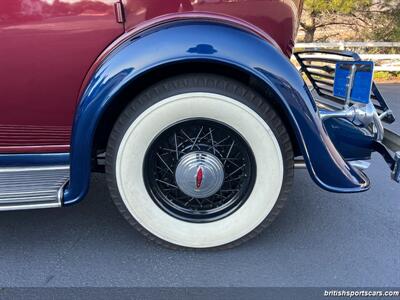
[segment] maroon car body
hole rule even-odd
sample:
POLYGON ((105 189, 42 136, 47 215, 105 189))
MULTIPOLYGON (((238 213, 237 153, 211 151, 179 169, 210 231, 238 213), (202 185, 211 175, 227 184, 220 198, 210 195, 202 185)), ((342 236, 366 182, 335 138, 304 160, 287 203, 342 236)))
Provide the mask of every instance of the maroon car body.
POLYGON ((118 14, 119 0, 2 0, 0 4, 0 89, 1 93, 0 114, 0 153, 23 153, 68 152, 74 115, 78 102, 80 92, 84 87, 89 70, 94 67, 98 58, 106 55, 105 49, 113 43, 118 43, 118 38, 129 32, 142 29, 167 20, 200 16, 221 20, 229 20, 248 28, 277 44, 288 57, 292 53, 301 7, 301 0, 238 0, 234 1, 180 0, 123 0, 124 20, 118 14))

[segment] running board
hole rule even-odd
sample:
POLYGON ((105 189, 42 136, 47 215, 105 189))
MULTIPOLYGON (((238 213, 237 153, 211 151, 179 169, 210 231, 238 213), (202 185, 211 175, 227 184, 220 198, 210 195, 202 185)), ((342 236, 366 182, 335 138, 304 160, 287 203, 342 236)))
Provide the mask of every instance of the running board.
POLYGON ((59 166, 24 167, 8 167, 0 168, 0 211, 59 207, 61 206, 63 190, 64 185, 68 182, 69 176, 69 166, 57 165, 59 166))

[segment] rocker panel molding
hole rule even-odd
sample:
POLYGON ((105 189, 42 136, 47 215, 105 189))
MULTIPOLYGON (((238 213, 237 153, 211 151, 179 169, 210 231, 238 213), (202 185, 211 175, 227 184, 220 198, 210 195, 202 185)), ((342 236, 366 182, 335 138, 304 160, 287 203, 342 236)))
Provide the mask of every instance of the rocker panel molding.
POLYGON ((0 211, 9 210, 44 208, 59 207, 61 206, 63 187, 69 179, 69 166, 57 165, 59 166, 14 167, 0 168, 0 211))

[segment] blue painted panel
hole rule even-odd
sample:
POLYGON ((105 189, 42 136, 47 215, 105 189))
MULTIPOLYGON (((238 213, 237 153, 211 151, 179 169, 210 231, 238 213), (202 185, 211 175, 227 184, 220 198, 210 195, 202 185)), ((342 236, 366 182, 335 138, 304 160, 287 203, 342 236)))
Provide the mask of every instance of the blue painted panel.
POLYGON ((330 137, 336 148, 340 153, 346 160, 369 160, 373 151, 373 144, 375 141, 374 135, 370 133, 370 131, 362 127, 355 126, 352 122, 342 118, 332 118, 324 121, 325 127, 330 137))
POLYGON ((317 184, 325 189, 336 192, 358 192, 368 189, 369 182, 365 175, 347 164, 335 148, 324 128, 319 117, 315 103, 306 85, 296 69, 280 51, 266 41, 248 32, 225 25, 215 23, 195 21, 181 21, 163 25, 143 33, 138 37, 133 37, 121 45, 109 55, 95 73, 85 90, 76 113, 73 130, 71 160, 71 180, 64 196, 65 205, 75 203, 85 196, 89 186, 93 138, 99 119, 112 101, 118 101, 116 96, 121 89, 148 70, 166 64, 195 61, 209 61, 231 65, 257 77, 272 89, 281 100, 281 105, 292 125, 311 176, 317 184))
POLYGON ((348 87, 349 83, 349 79, 353 64, 356 67, 355 72, 353 85, 350 96, 350 99, 355 102, 365 103, 365 104, 369 103, 370 98, 373 79, 373 75, 374 63, 370 61, 362 61, 352 62, 340 62, 336 64, 335 78, 334 85, 334 96, 341 98, 346 99, 347 95, 348 87))
POLYGON ((36 166, 57 165, 69 165, 70 162, 69 157, 69 153, 45 153, 41 154, 0 154, 0 167, 28 166, 36 166))

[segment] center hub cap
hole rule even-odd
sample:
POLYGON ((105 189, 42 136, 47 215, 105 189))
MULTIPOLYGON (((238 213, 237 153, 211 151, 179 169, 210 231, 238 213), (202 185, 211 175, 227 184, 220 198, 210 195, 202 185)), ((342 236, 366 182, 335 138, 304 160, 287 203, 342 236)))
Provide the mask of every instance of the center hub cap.
POLYGON ((175 177, 179 189, 188 196, 196 198, 206 198, 211 196, 221 189, 224 179, 224 167, 219 159, 215 156, 207 152, 197 151, 199 152, 192 152, 185 155, 181 158, 176 168, 175 177))

